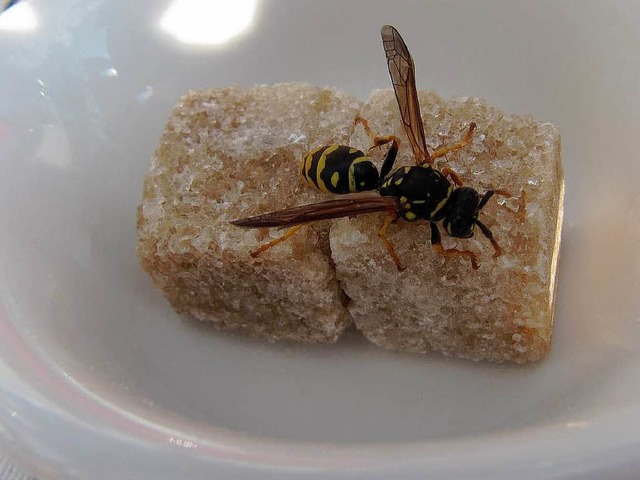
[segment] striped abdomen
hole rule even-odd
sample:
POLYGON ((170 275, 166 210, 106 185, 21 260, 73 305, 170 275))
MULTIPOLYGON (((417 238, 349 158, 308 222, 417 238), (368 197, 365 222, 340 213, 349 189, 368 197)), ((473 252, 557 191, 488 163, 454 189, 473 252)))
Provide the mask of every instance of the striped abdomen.
POLYGON ((343 194, 363 191, 374 190, 378 187, 379 175, 378 170, 368 157, 358 149, 342 145, 332 145, 319 147, 311 151, 301 160, 300 173, 310 186, 328 193, 343 194))

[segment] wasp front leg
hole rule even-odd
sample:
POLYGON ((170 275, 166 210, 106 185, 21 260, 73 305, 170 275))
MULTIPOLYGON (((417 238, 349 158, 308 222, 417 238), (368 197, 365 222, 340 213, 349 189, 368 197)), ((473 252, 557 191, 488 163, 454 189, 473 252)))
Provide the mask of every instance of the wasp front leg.
MULTIPOLYGON (((494 249, 494 257, 500 257, 503 253, 502 249, 494 238, 492 233, 489 228, 484 225, 481 221, 476 219, 475 223, 484 235, 491 243, 494 249)), ((525 209, 525 203, 526 197, 523 189, 520 194, 518 209, 516 212, 504 204, 498 203, 498 206, 507 210, 512 214, 514 214, 521 222, 524 221, 525 209)), ((512 194, 508 191, 503 189, 488 190, 482 198, 477 208, 478 213, 483 208, 491 197, 496 194, 500 195, 506 198, 511 198, 512 194)))
POLYGON ((476 220, 475 223, 479 227, 481 231, 485 236, 491 243, 494 250, 494 257, 500 257, 503 253, 502 249, 494 238, 492 233, 489 228, 484 225, 480 220, 476 220))
POLYGON ((479 267, 477 255, 473 252, 468 250, 460 250, 455 248, 445 249, 441 243, 441 236, 437 224, 433 222, 430 222, 431 232, 431 243, 434 249, 437 253, 446 257, 456 257, 460 256, 467 257, 470 259, 473 269, 478 269, 479 267))

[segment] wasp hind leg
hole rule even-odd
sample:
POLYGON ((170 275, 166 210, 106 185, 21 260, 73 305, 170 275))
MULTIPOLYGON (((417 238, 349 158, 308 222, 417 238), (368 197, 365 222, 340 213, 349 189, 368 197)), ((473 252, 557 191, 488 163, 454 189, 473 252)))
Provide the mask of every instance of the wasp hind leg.
POLYGON ((355 125, 361 124, 363 127, 367 136, 372 140, 372 146, 368 149, 370 150, 374 148, 379 147, 392 142, 397 146, 399 146, 399 138, 393 135, 384 136, 375 134, 371 129, 369 125, 367 120, 359 116, 355 117, 355 125))
POLYGON ((392 244, 387 237, 387 232, 388 228, 392 223, 396 221, 398 217, 397 213, 390 213, 385 220, 383 224, 378 233, 379 236, 383 241, 388 252, 397 268, 401 272, 407 268, 402 263, 395 250, 392 244))
POLYGON ((370 128, 367 120, 358 116, 355 120, 356 125, 361 124, 372 142, 372 145, 369 149, 369 151, 377 147, 383 146, 388 143, 392 143, 384 159, 380 172, 380 176, 381 182, 391 171, 395 162, 399 148, 400 142, 399 138, 393 135, 383 136, 375 134, 370 128))
POLYGON ((441 243, 441 237, 438 226, 434 222, 430 222, 431 232, 431 243, 435 251, 439 254, 446 257, 453 257, 462 256, 467 257, 470 259, 473 269, 478 269, 479 267, 477 255, 473 252, 468 250, 460 250, 455 248, 445 249, 441 243))
POLYGON ((250 253, 251 257, 255 258, 267 250, 285 241, 296 233, 303 225, 297 225, 287 230, 284 234, 277 238, 263 245, 250 253))

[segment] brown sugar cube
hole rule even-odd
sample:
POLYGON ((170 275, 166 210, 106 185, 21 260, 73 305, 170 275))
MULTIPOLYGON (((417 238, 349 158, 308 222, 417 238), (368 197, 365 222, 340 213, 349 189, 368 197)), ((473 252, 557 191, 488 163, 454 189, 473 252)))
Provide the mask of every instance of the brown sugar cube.
MULTIPOLYGON (((348 307, 356 325, 370 341, 385 348, 413 352, 439 351, 445 354, 479 360, 526 362, 541 359, 549 351, 552 331, 556 272, 562 217, 563 178, 560 154, 560 138, 557 128, 550 124, 536 122, 529 116, 507 115, 480 99, 464 98, 445 100, 430 92, 419 92, 428 145, 454 144, 465 134, 471 121, 478 125, 472 144, 437 161, 440 167, 446 165, 457 171, 465 185, 475 188, 481 194, 494 187, 513 192, 513 198, 493 197, 480 214, 480 220, 490 228, 505 253, 496 259, 490 243, 477 228, 473 239, 453 239, 442 230, 442 243, 445 248, 457 247, 477 252, 481 265, 474 271, 467 257, 445 258, 431 248, 428 222, 407 223, 401 220, 390 226, 388 236, 407 269, 399 273, 377 234, 383 222, 383 213, 335 221, 331 229, 331 247, 338 278, 350 300, 348 307), (521 190, 527 199, 525 209, 519 211, 521 190)), ((397 165, 411 165, 414 161, 408 141, 401 127, 395 98, 391 89, 373 92, 361 111, 374 132, 383 135, 396 134, 402 141, 397 165)), ((356 129, 350 145, 365 150, 371 143, 361 129, 356 129)))
POLYGON ((292 206, 318 201, 327 198, 308 187, 298 175, 299 161, 311 147, 347 142, 354 129, 354 118, 362 105, 357 99, 333 90, 301 84, 281 84, 247 89, 238 87, 187 93, 172 111, 144 184, 143 200, 138 212, 138 256, 143 267, 176 310, 209 321, 224 329, 240 329, 269 340, 287 339, 305 342, 334 342, 352 322, 344 306, 346 299, 335 276, 328 243, 329 223, 323 222, 303 229, 289 240, 256 259, 250 257, 249 252, 280 234, 276 229, 244 230, 230 224, 231 220, 292 206))

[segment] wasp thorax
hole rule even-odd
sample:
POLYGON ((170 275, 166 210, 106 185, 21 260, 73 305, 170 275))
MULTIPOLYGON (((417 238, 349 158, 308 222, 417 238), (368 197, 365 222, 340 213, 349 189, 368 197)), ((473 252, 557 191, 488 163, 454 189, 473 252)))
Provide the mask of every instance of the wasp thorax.
POLYGON ((408 166, 397 168, 385 181, 378 192, 383 196, 394 196, 400 200, 401 208, 400 214, 404 219, 409 221, 423 219, 438 221, 444 217, 448 198, 453 189, 450 183, 439 171, 428 166, 408 166))
POLYGON ((468 238, 473 236, 473 229, 478 216, 479 194, 472 188, 466 187, 462 187, 455 190, 452 194, 449 200, 449 209, 445 218, 443 224, 448 234, 453 237, 462 238, 468 238))

